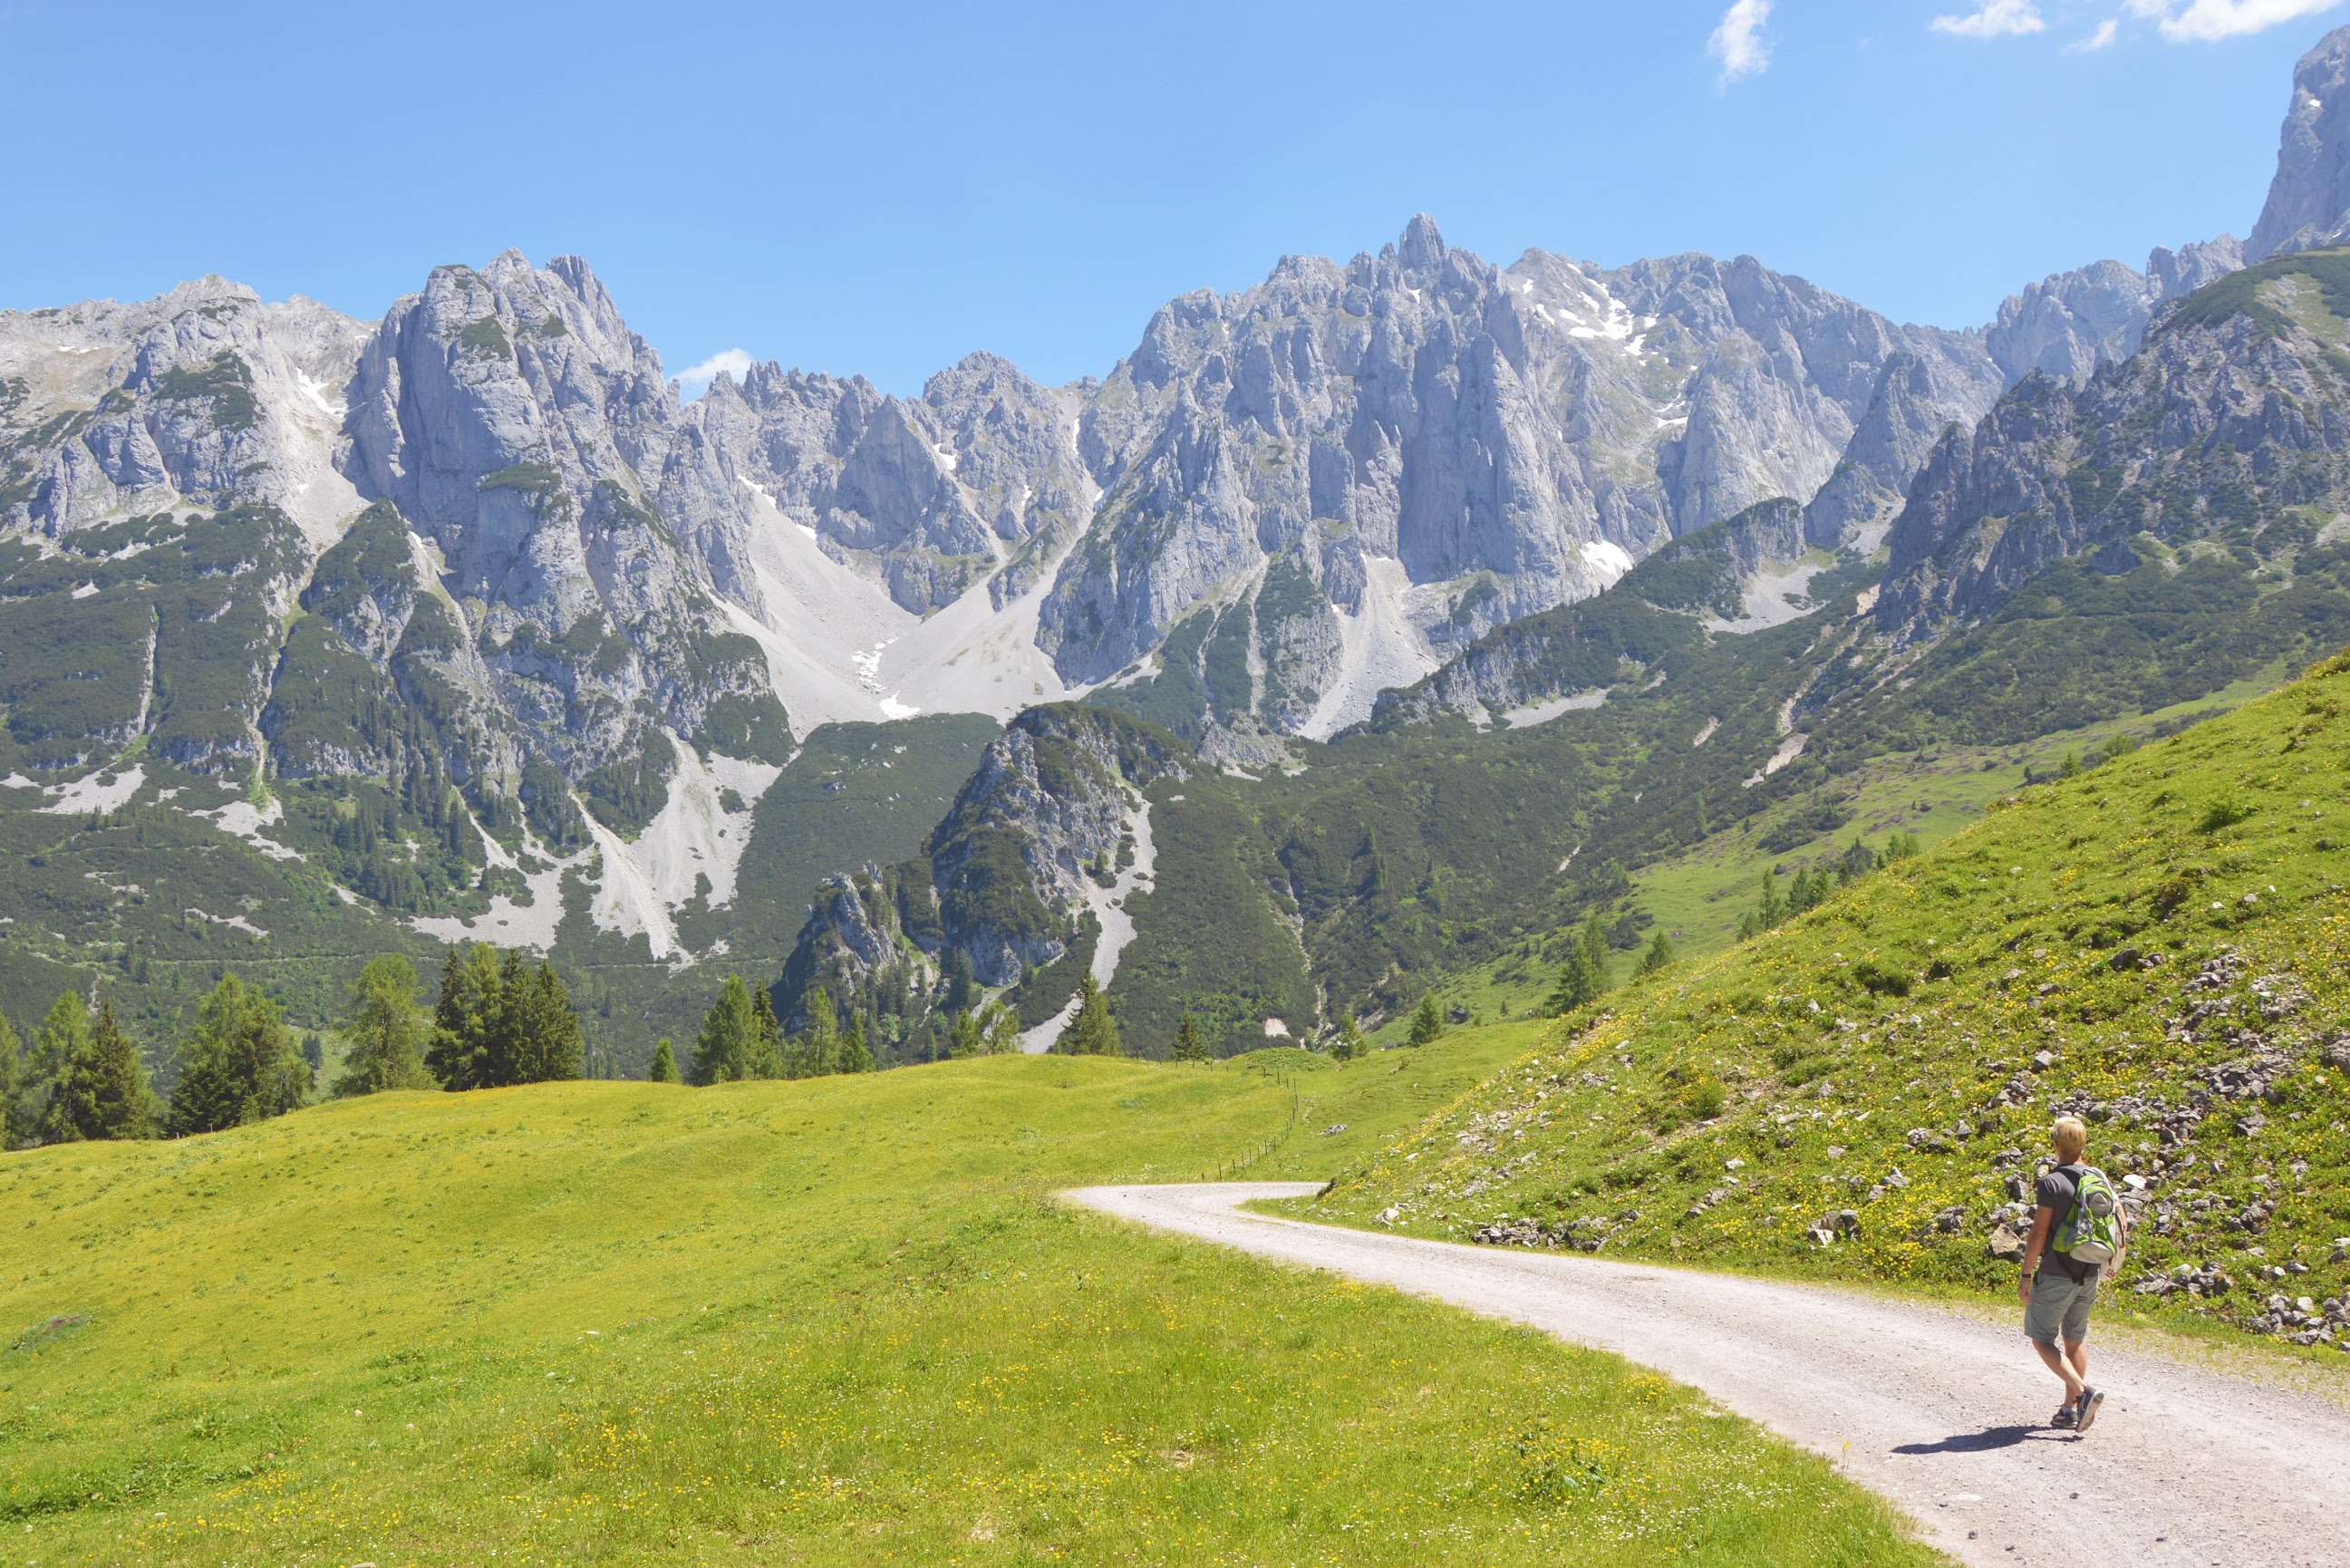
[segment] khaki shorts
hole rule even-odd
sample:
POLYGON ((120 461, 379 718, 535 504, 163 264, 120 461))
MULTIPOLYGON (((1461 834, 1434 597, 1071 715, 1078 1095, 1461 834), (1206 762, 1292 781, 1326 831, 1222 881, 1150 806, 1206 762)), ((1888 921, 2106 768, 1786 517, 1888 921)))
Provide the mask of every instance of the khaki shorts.
POLYGON ((2060 1337, 2067 1345, 2081 1343, 2086 1339, 2091 1309, 2095 1300, 2097 1285, 2095 1275, 2077 1284, 2063 1273, 2043 1272, 2035 1275, 2026 1313, 2024 1332, 2031 1340, 2044 1345, 2054 1345, 2060 1337))

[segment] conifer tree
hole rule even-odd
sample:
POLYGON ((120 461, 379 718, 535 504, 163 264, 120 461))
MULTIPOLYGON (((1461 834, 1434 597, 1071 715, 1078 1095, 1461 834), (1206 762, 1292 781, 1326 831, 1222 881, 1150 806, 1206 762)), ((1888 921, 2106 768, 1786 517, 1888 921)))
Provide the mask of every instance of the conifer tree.
POLYGON ((585 1054, 583 1029, 565 987, 549 964, 542 960, 535 971, 525 971, 517 953, 510 952, 501 975, 502 992, 498 1013, 488 1053, 497 1085, 576 1079, 581 1075, 585 1054))
POLYGON ((1353 1011, 1349 1009, 1342 1013, 1331 1050, 1334 1059, 1343 1062, 1355 1060, 1364 1054, 1367 1045, 1353 1011))
POLYGON ((426 1059, 427 1068, 452 1093, 489 1085, 486 1051, 490 1031, 502 1005, 502 976, 495 950, 486 943, 472 943, 452 950, 446 956, 426 1059))
POLYGON ((1588 912, 1579 940, 1582 960, 1592 978, 1595 997, 1604 994, 1609 988, 1609 950, 1606 930, 1597 909, 1588 912))
POLYGON ((1078 1007, 1052 1046, 1057 1054, 1122 1056, 1122 1044, 1107 997, 1095 981, 1089 966, 1081 976, 1077 996, 1078 1007))
POLYGON ((0 1016, 0 1149, 12 1149, 24 1147, 32 1140, 36 1118, 26 1115, 28 1093, 27 1068, 18 1036, 4 1014, 0 1016))
POLYGON ((761 1056, 763 1042, 756 1011, 749 989, 738 975, 728 975, 719 998, 706 1015, 694 1047, 691 1081, 700 1085, 754 1077, 761 1056))
POLYGON ((174 1137, 214 1131, 281 1115, 302 1106, 312 1087, 312 1074, 275 1002, 229 971, 200 1003, 196 1028, 182 1055, 180 1079, 172 1096, 168 1128, 174 1137))
POLYGON ((331 1092, 339 1097, 392 1089, 427 1089, 440 1086, 423 1064, 423 1049, 430 1038, 431 1020, 417 999, 417 976, 408 958, 394 954, 370 960, 349 987, 350 1002, 345 1027, 352 1044, 331 1092))
POLYGON ((1435 997, 1431 993, 1425 995, 1415 1012, 1410 1027, 1409 1040, 1412 1046, 1422 1046, 1441 1037, 1445 1031, 1444 1021, 1435 997))
POLYGON ((792 1074, 795 1078, 828 1075, 840 1070, 837 1009, 830 996, 819 987, 812 987, 803 999, 803 1009, 807 1021, 795 1054, 792 1074))
POLYGON ((1187 1010, 1180 1016, 1171 1059, 1180 1062, 1193 1063, 1209 1061, 1208 1049, 1192 1015, 1187 1010))
POLYGON ((1672 945, 1665 931, 1659 929, 1638 962, 1637 973, 1644 976, 1655 973, 1669 965, 1675 957, 1672 945))
POLYGON ((767 989, 762 986, 753 992, 754 1014, 758 1034, 758 1051, 752 1075, 764 1079, 781 1078, 785 1075, 784 1035, 767 989))
MULTIPOLYGON (((141 1054, 118 1023, 109 1001, 102 1002, 97 1019, 74 1036, 38 1129, 44 1142, 146 1138, 154 1136, 158 1115, 141 1054)), ((74 1010, 88 1018, 76 997, 74 1010)))
POLYGON ((680 1078, 672 1044, 669 1037, 661 1036, 657 1041, 649 1075, 649 1082, 676 1084, 680 1078))
POLYGON ((974 1012, 967 1011, 955 1014, 950 1034, 949 1059, 963 1059, 982 1054, 983 1039, 978 1018, 974 1012))
POLYGON ((839 1071, 846 1074, 871 1073, 877 1069, 876 1058, 868 1044, 866 1019, 862 1012, 853 1014, 849 1027, 841 1039, 839 1049, 839 1071))
POLYGON ((1555 1015, 1564 1015, 1597 999, 1606 990, 1607 953, 1605 931, 1596 909, 1588 913, 1583 929, 1572 944, 1558 982, 1549 1001, 1549 1011, 1555 1015))
POLYGON ((942 974, 946 986, 943 1006, 948 1012, 971 1012, 977 998, 976 980, 970 956, 960 947, 950 947, 942 962, 942 974))
POLYGON ((68 1059, 78 1050, 86 1049, 90 1019, 80 995, 73 992, 61 993, 40 1026, 34 1033, 26 1065, 25 1094, 35 1126, 35 1137, 68 1059))

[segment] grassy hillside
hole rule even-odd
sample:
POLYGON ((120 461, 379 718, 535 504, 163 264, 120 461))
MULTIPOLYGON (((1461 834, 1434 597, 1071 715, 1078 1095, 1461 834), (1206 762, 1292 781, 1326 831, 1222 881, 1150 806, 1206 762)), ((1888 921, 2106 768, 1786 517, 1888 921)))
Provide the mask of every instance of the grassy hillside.
POLYGON ((465 1095, 382 1096, 175 1145, 78 1145, 1 1157, 0 1522, 15 1555, 33 1563, 1929 1563, 1881 1504, 1742 1423, 1625 1364, 1430 1305, 1129 1230, 1049 1201, 1050 1189, 1095 1179, 1182 1177, 1255 1154, 1268 1175, 1349 1146, 1289 1131, 1299 1106, 1384 1142, 1522 1041, 1459 1041, 1287 1075, 1281 1059, 1191 1068, 1066 1058, 997 1058, 874 1075, 702 1089, 590 1082, 465 1095))
MULTIPOLYGON (((1619 927, 1633 948, 1656 929, 1668 932, 1679 957, 1693 960, 1729 947, 1758 903, 1760 877, 1767 867, 1790 879, 1800 868, 1831 867, 1856 839, 1876 851, 1899 833, 1929 846, 1981 821, 1994 805, 2034 779, 2058 774, 2067 756, 2094 768, 2115 738, 2157 739, 2228 711, 2290 678, 2290 672, 2275 669, 2197 701, 2002 747, 1949 744, 1877 758, 1805 794, 1794 795, 1684 851, 1632 871, 1622 904, 1642 924, 1619 927)), ((1556 931, 1527 934, 1499 958, 1433 986, 1442 1003, 1489 1019, 1544 1013, 1559 971, 1556 931)), ((1409 1032, 1409 1016, 1391 1019, 1372 1037, 1380 1044, 1399 1044, 1409 1032)), ((1629 974, 1638 954, 1628 950, 1616 956, 1615 974, 1629 974)))
POLYGON ((2123 1276, 2131 1305, 2302 1338, 2342 1332, 2350 1233, 2350 657, 2268 698, 2074 778, 2025 790, 1980 825, 1749 944, 1669 971, 1562 1023, 1504 1074, 1353 1170, 1312 1209, 1321 1215, 1458 1238, 1483 1231, 1519 1243, 2005 1290, 2014 1265, 1991 1255, 1996 1232, 2028 1218, 2020 1199, 2053 1116, 2076 1111, 2092 1123, 2092 1158, 2144 1181, 2135 1252, 2123 1276))

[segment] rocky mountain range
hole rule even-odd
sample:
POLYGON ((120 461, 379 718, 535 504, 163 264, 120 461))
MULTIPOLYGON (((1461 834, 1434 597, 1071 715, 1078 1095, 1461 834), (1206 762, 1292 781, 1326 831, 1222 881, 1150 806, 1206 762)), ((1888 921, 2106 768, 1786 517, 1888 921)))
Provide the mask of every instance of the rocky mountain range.
MULTIPOLYGON (((0 315, 0 775, 50 792, 72 771, 163 764, 250 790, 245 832, 349 838, 338 882, 434 931, 550 944, 576 893, 597 928, 681 962, 737 881, 764 793, 818 726, 957 712, 1011 717, 1076 698, 1159 725, 1191 767, 1291 767, 1297 744, 1451 714, 1506 728, 1591 699, 1645 664, 1640 616, 1561 617, 1648 562, 1636 597, 1647 608, 1735 641, 1814 613, 1813 585, 1890 546, 1869 593, 1871 638, 1803 700, 1823 703, 1986 618, 2053 564, 2081 558, 2118 573, 2336 498, 2335 278, 2322 246, 2350 223, 2350 145, 2333 109, 2350 69, 2350 28, 2302 61, 2267 206, 2246 246, 2227 237, 2047 277, 1970 332, 1900 325, 1748 257, 1676 256, 1609 268, 1533 250, 1504 267, 1448 244, 1425 215, 1375 254, 1284 258, 1253 288, 1171 300, 1106 376, 1048 389, 983 353, 934 376, 916 398, 767 362, 689 401, 578 257, 440 267, 374 326, 209 278, 153 300, 0 315)), ((1061 961, 1087 913, 1090 842, 1014 857, 1050 934, 940 927, 982 982, 1061 961)), ((905 921, 958 898, 935 849, 882 900, 905 921)), ((837 949, 872 936, 839 904, 837 949)))

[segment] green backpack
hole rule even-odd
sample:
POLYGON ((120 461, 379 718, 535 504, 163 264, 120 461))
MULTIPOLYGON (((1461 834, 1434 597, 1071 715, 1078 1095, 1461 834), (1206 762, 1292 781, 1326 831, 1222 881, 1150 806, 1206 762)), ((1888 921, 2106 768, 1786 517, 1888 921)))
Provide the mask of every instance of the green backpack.
POLYGON ((2071 1210, 2057 1223, 2050 1242, 2054 1250, 2079 1263, 2103 1265, 2119 1255, 2122 1241, 2119 1197, 2105 1173, 2094 1168, 2076 1166, 2061 1168, 2074 1179, 2075 1196, 2071 1210))

